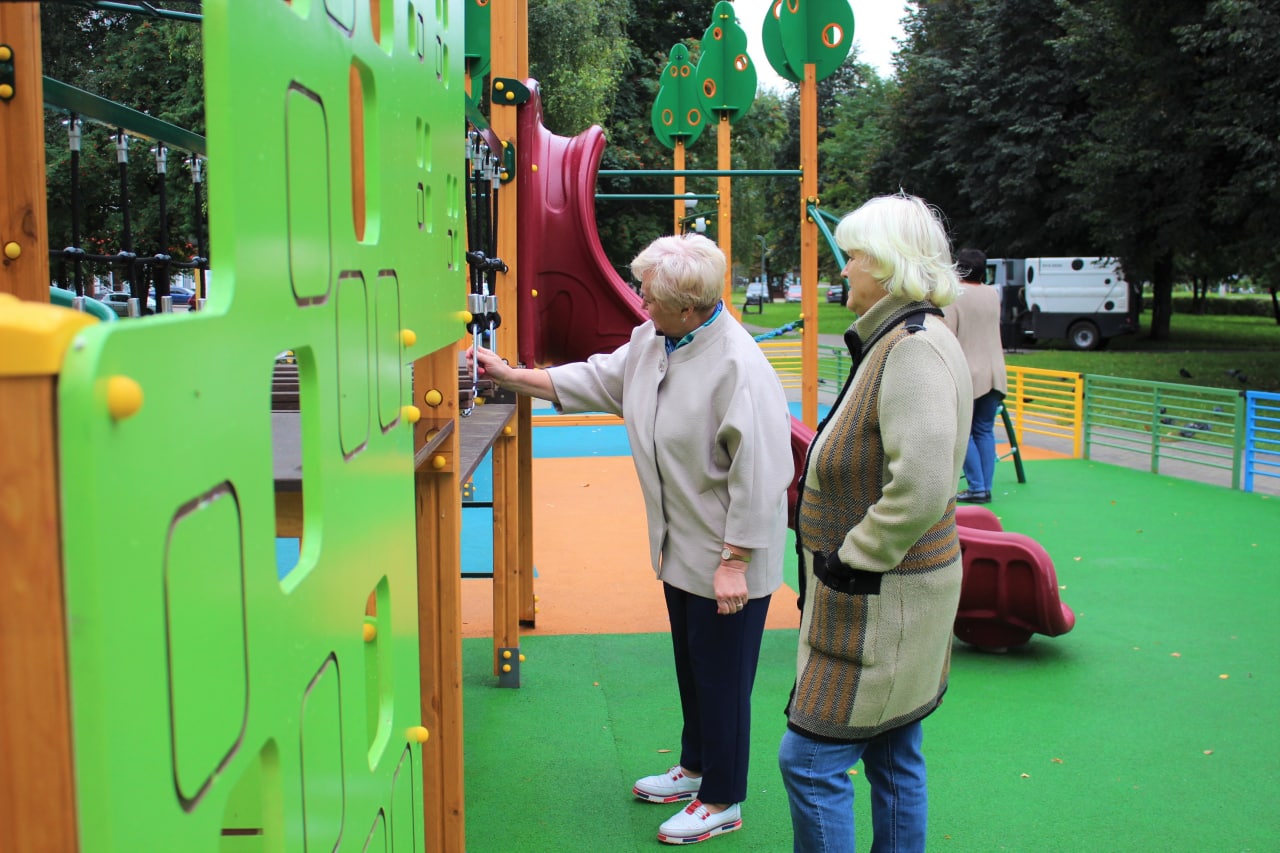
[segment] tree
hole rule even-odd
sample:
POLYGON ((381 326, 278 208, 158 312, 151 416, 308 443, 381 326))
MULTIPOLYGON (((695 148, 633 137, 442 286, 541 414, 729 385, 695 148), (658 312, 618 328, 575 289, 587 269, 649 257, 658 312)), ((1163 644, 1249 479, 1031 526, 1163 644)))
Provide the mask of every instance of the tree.
POLYGON ((1214 242, 1205 216, 1214 152, 1194 125, 1195 117, 1186 104, 1194 103, 1205 79, 1202 70, 1186 60, 1173 35, 1178 28, 1197 23, 1205 5, 1201 0, 1091 0, 1065 7, 1061 19, 1064 35, 1057 43, 1060 58, 1076 76, 1089 104, 1088 131, 1074 147, 1066 171, 1075 184, 1074 203, 1083 213, 1097 241, 1112 248, 1131 282, 1150 280, 1153 294, 1150 334, 1154 339, 1168 339, 1176 254, 1214 242))
MULTIPOLYGON (((115 254, 127 248, 139 255, 167 254, 180 261, 194 256, 204 213, 195 209, 190 176, 181 163, 186 152, 171 151, 166 178, 158 174, 150 149, 156 143, 135 137, 130 138, 126 187, 130 213, 126 221, 116 147, 118 129, 84 121, 81 140, 79 205, 72 198, 67 114, 51 110, 46 113, 47 190, 50 245, 57 248, 73 245, 72 215, 80 217, 80 247, 93 254, 115 254), (168 221, 162 224, 157 196, 163 179, 168 196, 168 221), (166 223, 169 235, 168 245, 161 245, 166 223)), ((141 14, 112 12, 46 3, 41 8, 43 66, 46 75, 201 135, 204 131, 200 25, 141 14)), ((54 262, 53 274, 64 286, 71 283, 65 264, 54 262)), ((175 0, 166 5, 178 11, 199 11, 199 4, 175 0)), ((105 276, 110 270, 100 266, 94 272, 105 276)), ((126 272, 123 264, 114 271, 126 272)))
POLYGON ((601 124, 609 116, 625 68, 628 46, 624 29, 627 5, 593 0, 536 0, 529 5, 529 51, 530 75, 539 81, 543 98, 544 122, 553 132, 573 136, 594 124, 601 124))
POLYGON ((1202 69, 1205 81, 1194 107, 1193 132, 1199 139, 1197 144, 1218 152, 1214 179, 1207 189, 1208 218, 1221 230, 1223 245, 1215 271, 1219 280, 1223 273, 1247 272, 1269 286, 1276 322, 1280 324, 1277 288, 1280 283, 1280 253, 1274 235, 1274 224, 1280 216, 1280 87, 1273 69, 1280 67, 1280 9, 1258 0, 1220 0, 1209 4, 1202 23, 1191 24, 1176 30, 1178 42, 1188 61, 1202 69))

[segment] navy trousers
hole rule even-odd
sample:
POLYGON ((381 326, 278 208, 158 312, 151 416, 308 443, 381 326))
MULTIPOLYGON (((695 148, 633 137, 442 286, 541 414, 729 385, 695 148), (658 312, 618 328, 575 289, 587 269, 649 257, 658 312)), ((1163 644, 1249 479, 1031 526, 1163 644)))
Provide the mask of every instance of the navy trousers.
POLYGON ((664 584, 664 590, 670 622, 676 672, 683 714, 681 767, 704 776, 698 797, 702 802, 732 804, 746 800, 750 742, 751 695, 758 664, 763 631, 771 595, 749 600, 743 610, 727 615, 718 615, 716 600, 704 598, 664 584))

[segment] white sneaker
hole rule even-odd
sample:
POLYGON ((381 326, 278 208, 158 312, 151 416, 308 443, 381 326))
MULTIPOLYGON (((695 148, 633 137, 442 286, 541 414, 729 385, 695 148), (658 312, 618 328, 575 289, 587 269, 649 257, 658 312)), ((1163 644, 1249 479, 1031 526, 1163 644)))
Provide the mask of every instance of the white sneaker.
POLYGON ((739 804, 733 804, 723 811, 713 814, 700 801, 696 799, 685 808, 660 826, 657 837, 660 842, 671 844, 688 844, 704 841, 716 835, 727 833, 740 829, 742 824, 739 804))
POLYGON ((686 774, 683 767, 676 765, 669 769, 668 773, 649 776, 640 779, 635 783, 632 793, 638 798, 651 802, 665 804, 694 798, 700 789, 701 777, 691 777, 686 774))

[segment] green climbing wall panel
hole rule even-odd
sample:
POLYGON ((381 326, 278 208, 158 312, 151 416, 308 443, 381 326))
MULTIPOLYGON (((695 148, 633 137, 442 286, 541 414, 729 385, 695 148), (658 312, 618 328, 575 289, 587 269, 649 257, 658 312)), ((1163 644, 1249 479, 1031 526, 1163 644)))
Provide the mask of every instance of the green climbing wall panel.
POLYGON ((212 265, 208 310, 93 326, 72 343, 59 387, 65 564, 77 796, 83 853, 115 851, 424 851, 421 748, 408 732, 420 723, 412 431, 401 409, 410 402, 410 362, 458 341, 466 288, 463 260, 463 0, 207 0, 203 3, 212 265), (301 471, 303 542, 300 564, 281 578, 275 563, 276 477, 291 453, 301 471), (270 388, 277 356, 288 349, 299 366, 300 405, 290 430, 273 429, 270 388), (111 413, 121 387, 140 390, 141 408, 111 413))

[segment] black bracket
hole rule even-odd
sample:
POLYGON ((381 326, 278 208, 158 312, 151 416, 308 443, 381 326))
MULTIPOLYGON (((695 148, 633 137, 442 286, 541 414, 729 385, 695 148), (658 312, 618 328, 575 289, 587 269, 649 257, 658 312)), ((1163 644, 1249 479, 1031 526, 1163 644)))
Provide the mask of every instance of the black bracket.
POLYGON ((498 649, 499 679, 498 687, 503 688, 520 688, 520 673, 521 657, 518 646, 513 648, 502 648, 498 649))
POLYGON ((497 78, 493 81, 490 99, 491 106, 503 105, 514 106, 519 106, 527 103, 530 97, 530 90, 521 82, 512 78, 497 78))
POLYGON ((502 154, 501 159, 502 163, 500 175, 500 182, 506 184, 515 178, 516 154, 514 142, 504 140, 502 143, 502 154))
POLYGON ((0 100, 11 100, 16 94, 15 67, 13 50, 8 44, 0 44, 0 100))

